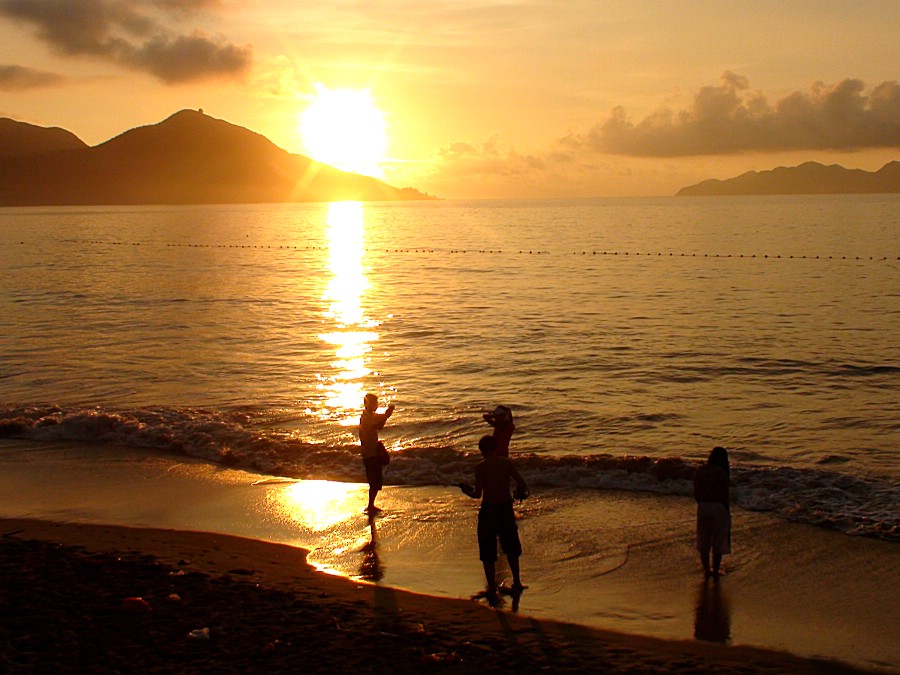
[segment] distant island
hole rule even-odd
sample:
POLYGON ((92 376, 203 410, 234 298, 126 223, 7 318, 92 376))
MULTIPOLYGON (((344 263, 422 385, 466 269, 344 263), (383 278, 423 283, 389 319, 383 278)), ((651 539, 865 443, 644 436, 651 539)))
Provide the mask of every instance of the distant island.
POLYGON ((808 162, 795 167, 781 167, 768 171, 758 172, 752 171, 727 180, 706 180, 678 191, 675 196, 765 195, 792 194, 839 194, 900 193, 900 161, 891 161, 875 173, 857 169, 847 169, 839 165, 824 165, 814 162, 808 162))
POLYGON ((283 150, 260 134, 193 110, 182 110, 156 124, 131 129, 97 146, 89 146, 67 130, 37 126, 0 117, 0 206, 185 204, 272 203, 351 200, 361 201, 437 199, 413 188, 395 188, 375 178, 347 172, 283 150))

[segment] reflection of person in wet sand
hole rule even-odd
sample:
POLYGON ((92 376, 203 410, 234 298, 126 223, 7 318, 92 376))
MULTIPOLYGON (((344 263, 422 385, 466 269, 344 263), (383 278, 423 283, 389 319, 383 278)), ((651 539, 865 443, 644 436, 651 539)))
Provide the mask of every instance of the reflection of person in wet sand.
POLYGON ((704 581, 699 588, 695 613, 695 628, 694 635, 696 639, 725 644, 731 640, 731 619, 728 601, 720 584, 714 584, 704 581))
POLYGON ((496 452, 499 457, 508 457, 511 438, 515 430, 515 426, 513 420, 512 410, 507 406, 499 405, 492 411, 483 415, 484 420, 493 427, 493 431, 492 435, 496 442, 496 452))
POLYGON ((510 480, 516 481, 516 499, 525 499, 528 495, 527 485, 509 458, 497 456, 496 441, 493 436, 483 436, 478 443, 484 458, 475 468, 475 486, 459 482, 461 491, 474 499, 482 498, 478 519, 478 529, 479 556, 484 568, 489 596, 496 596, 497 590, 496 576, 497 544, 498 537, 513 576, 512 592, 515 596, 524 589, 520 577, 519 559, 522 550, 513 508, 513 497, 510 493, 510 480))
POLYGON ((693 491, 697 506, 697 521, 696 525, 697 547, 706 577, 718 578, 723 554, 731 553, 731 522, 729 489, 730 477, 728 454, 725 448, 716 446, 711 452, 706 463, 696 470, 693 483, 693 491), (712 564, 710 564, 710 551, 712 551, 712 564))
POLYGON ((376 395, 369 393, 364 396, 364 409, 361 415, 359 425, 360 450, 365 468, 367 480, 369 487, 367 513, 372 514, 378 513, 382 510, 375 506, 375 500, 378 493, 383 488, 383 465, 379 450, 379 443, 378 432, 383 429, 387 420, 392 414, 394 410, 394 405, 389 405, 383 413, 377 413, 378 399, 376 395))
POLYGON ((378 555, 376 537, 377 533, 376 526, 376 519, 374 515, 369 515, 368 522, 370 528, 371 536, 370 541, 363 546, 362 551, 364 555, 361 563, 359 573, 360 578, 370 581, 378 581, 383 578, 384 572, 378 555))

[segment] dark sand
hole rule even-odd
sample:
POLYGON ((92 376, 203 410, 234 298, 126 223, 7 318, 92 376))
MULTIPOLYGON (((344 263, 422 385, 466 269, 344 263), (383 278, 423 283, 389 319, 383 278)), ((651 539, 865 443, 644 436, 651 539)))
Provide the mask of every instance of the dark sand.
POLYGON ((319 573, 307 565, 303 549, 216 534, 8 519, 0 521, 3 590, 0 594, 0 673, 133 673, 442 672, 769 673, 870 673, 832 661, 804 659, 785 653, 695 641, 664 641, 518 615, 469 601, 423 596, 319 573), (209 637, 192 637, 192 632, 207 630, 209 637))

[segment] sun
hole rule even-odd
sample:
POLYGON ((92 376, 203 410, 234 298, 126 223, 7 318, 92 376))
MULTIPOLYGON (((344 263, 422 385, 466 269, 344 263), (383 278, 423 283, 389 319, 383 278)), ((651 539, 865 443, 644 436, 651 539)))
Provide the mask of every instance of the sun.
POLYGON ((316 84, 316 94, 311 103, 299 116, 299 130, 306 154, 316 160, 346 171, 380 177, 387 150, 387 127, 384 113, 375 106, 369 90, 338 89, 330 90, 323 85, 316 84))

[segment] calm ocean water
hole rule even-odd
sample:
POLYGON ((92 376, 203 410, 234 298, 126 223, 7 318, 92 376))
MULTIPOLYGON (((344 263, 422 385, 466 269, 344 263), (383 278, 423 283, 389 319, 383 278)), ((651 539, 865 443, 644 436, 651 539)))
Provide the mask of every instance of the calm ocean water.
POLYGON ((386 477, 393 484, 446 485, 469 473, 478 437, 488 430, 480 414, 500 402, 512 406, 518 422, 512 448, 531 484, 549 488, 624 489, 688 495, 691 469, 717 443, 730 448, 738 504, 847 532, 898 541, 900 506, 900 196, 889 195, 555 201, 2 209, 0 218, 0 438, 97 443, 173 451, 271 475, 359 481, 354 427, 364 392, 373 391, 398 407, 383 436, 396 454, 386 477))

